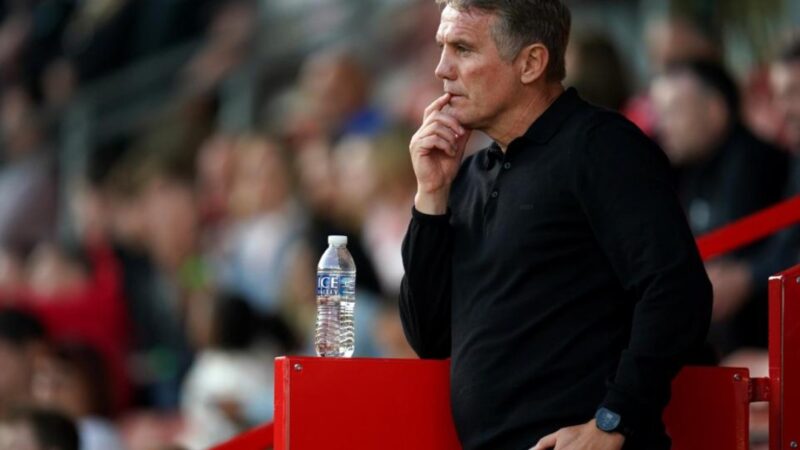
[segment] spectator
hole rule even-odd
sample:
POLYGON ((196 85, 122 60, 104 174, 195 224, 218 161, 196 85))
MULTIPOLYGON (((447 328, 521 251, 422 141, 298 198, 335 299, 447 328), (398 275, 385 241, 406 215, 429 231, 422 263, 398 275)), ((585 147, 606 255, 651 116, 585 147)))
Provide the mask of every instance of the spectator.
MULTIPOLYGON (((800 195, 800 159, 797 154, 800 147, 800 91, 800 37, 796 37, 787 44, 771 67, 771 80, 775 109, 786 126, 786 139, 794 156, 786 196, 800 195)), ((752 274, 750 283, 740 288, 750 294, 759 289, 765 289, 764 282, 769 277, 795 265, 800 261, 800 226, 794 225, 772 237, 768 245, 748 268, 752 274)), ((768 376, 769 368, 769 357, 766 350, 756 349, 744 349, 730 355, 721 364, 730 367, 747 367, 753 377, 768 376)), ((768 436, 769 408, 767 403, 752 403, 750 420, 751 450, 768 450, 768 436)))
POLYGON ((245 136, 237 140, 234 147, 233 170, 227 208, 229 215, 228 225, 222 236, 221 248, 217 249, 215 265, 218 269, 219 281, 222 287, 243 296, 257 313, 263 316, 276 313, 281 309, 286 287, 283 281, 302 241, 306 219, 292 193, 287 160, 274 142, 266 138, 245 136))
POLYGON ((34 401, 41 406, 62 412, 75 421, 80 436, 81 450, 122 450, 124 447, 113 424, 110 420, 113 409, 110 381, 102 355, 88 345, 76 343, 61 343, 55 345, 37 365, 33 381, 33 393, 34 401))
POLYGON ((20 301, 38 315, 46 325, 52 338, 58 341, 77 339, 91 343, 101 352, 112 376, 113 388, 112 403, 115 412, 127 407, 130 401, 130 385, 127 373, 126 356, 129 349, 129 323, 121 288, 119 265, 110 248, 105 243, 96 243, 88 247, 85 253, 77 251, 67 252, 63 247, 45 242, 39 245, 29 259, 27 288, 15 293, 20 301))
POLYGON ((198 308, 194 317, 194 339, 199 352, 182 388, 181 408, 186 420, 186 428, 182 441, 190 449, 206 449, 239 433, 245 429, 270 420, 273 414, 273 374, 272 361, 279 353, 279 347, 272 342, 265 346, 256 341, 259 321, 248 303, 237 297, 210 298, 203 311, 198 308))
MULTIPOLYGON (((788 185, 785 193, 786 197, 800 195, 800 35, 796 35, 782 50, 779 57, 772 66, 771 79, 775 102, 778 111, 785 124, 786 138, 792 156, 792 167, 788 185)), ((763 253, 753 270, 754 276, 758 280, 766 279, 772 275, 795 265, 800 261, 800 225, 794 225, 776 236, 772 241, 768 250, 763 253)), ((754 286, 761 286, 758 282, 754 286)))
MULTIPOLYGON (((785 198, 800 195, 800 38, 794 37, 781 51, 779 56, 771 67, 771 82, 775 107, 785 125, 784 128, 791 158, 790 174, 784 195, 785 198)), ((745 278, 750 281, 737 287, 744 295, 766 290, 766 281, 770 276, 795 265, 800 261, 800 226, 795 225, 771 238, 769 244, 749 266, 750 276, 745 278)))
MULTIPOLYGON (((698 236, 771 205, 780 199, 787 175, 785 154, 754 136, 740 121, 738 89, 734 81, 718 64, 701 61, 674 64, 653 85, 653 97, 660 120, 659 129, 664 148, 677 172, 679 196, 687 213, 692 231, 698 236)), ((712 336, 724 354, 744 345, 766 345, 766 314, 765 297, 747 298, 741 288, 752 275, 746 269, 746 265, 753 257, 763 243, 738 251, 733 257, 711 263, 707 268, 715 290, 712 336)))
POLYGON ((299 194, 309 211, 309 225, 306 239, 309 245, 310 256, 313 266, 327 247, 327 235, 348 235, 348 248, 356 261, 358 270, 358 287, 376 296, 382 296, 380 285, 374 265, 361 240, 361 224, 348 213, 354 209, 349 203, 353 200, 344 197, 339 186, 352 181, 344 178, 336 171, 337 167, 332 150, 323 141, 317 141, 301 149, 295 160, 295 167, 298 173, 299 185, 299 194))
POLYGON ((190 353, 183 325, 185 311, 193 291, 206 283, 206 272, 200 258, 199 216, 194 189, 194 154, 203 133, 196 133, 186 123, 164 116, 158 126, 137 139, 110 167, 102 185, 109 213, 110 232, 121 246, 127 307, 133 326, 133 353, 130 366, 131 376, 137 389, 137 400, 139 404, 168 410, 177 406, 180 381, 190 362, 190 353))
MULTIPOLYGON (((672 15, 653 19, 646 24, 645 37, 647 48, 648 77, 653 77, 657 76, 665 71, 667 67, 677 62, 689 60, 703 60, 715 62, 720 62, 723 54, 722 42, 718 32, 713 27, 704 25, 700 21, 687 16, 672 15)), ((645 93, 633 98, 624 109, 623 114, 637 125, 644 132, 653 138, 655 131, 657 115, 649 95, 645 93)))

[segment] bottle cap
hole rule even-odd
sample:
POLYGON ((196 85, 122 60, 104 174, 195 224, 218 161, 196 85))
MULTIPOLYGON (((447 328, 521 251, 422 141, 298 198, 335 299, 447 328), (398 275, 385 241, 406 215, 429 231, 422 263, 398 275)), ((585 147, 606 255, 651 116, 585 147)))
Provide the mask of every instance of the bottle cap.
POLYGON ((329 235, 328 238, 328 244, 334 246, 343 246, 347 245, 348 241, 348 240, 347 236, 341 235, 329 235))

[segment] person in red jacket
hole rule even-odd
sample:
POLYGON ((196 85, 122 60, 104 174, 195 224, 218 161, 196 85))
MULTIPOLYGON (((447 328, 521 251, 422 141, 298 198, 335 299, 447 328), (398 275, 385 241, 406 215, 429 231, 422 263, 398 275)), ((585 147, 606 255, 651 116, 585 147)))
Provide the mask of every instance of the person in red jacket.
POLYGON ((41 319, 51 338, 56 341, 75 341, 88 344, 98 349, 104 357, 111 373, 114 411, 119 411, 128 405, 131 393, 126 366, 126 359, 129 346, 129 325, 121 288, 121 276, 117 261, 110 247, 99 240, 86 247, 85 259, 76 253, 70 254, 61 247, 51 243, 41 243, 28 258, 26 283, 17 288, 0 291, 0 297, 28 309, 41 319))

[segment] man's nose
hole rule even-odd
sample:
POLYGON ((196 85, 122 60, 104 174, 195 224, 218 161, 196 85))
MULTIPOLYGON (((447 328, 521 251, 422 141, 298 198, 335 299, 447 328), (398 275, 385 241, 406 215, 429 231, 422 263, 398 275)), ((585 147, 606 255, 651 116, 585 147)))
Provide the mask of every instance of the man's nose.
POLYGON ((455 72, 446 48, 443 48, 441 53, 440 60, 435 70, 435 76, 440 79, 445 80, 443 79, 451 80, 455 79, 455 72))

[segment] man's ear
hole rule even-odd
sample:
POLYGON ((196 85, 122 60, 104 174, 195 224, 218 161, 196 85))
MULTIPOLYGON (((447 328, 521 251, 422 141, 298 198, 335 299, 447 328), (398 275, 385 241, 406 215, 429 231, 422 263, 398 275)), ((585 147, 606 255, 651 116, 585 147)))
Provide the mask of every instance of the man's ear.
POLYGON ((534 43, 523 48, 518 56, 518 61, 520 69, 520 81, 524 84, 529 84, 543 77, 549 62, 549 51, 542 43, 534 43))

